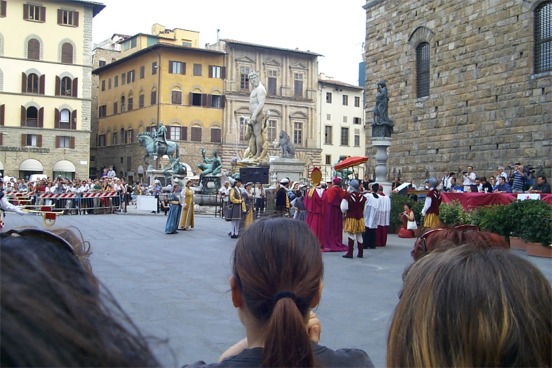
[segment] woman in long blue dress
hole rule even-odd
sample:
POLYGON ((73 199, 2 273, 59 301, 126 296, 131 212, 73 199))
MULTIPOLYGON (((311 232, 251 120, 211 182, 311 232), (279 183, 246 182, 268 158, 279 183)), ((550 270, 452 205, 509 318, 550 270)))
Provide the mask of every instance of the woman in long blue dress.
POLYGON ((179 223, 181 209, 180 198, 178 194, 179 184, 174 184, 173 192, 168 196, 170 206, 166 223, 165 230, 165 234, 176 234, 179 223))

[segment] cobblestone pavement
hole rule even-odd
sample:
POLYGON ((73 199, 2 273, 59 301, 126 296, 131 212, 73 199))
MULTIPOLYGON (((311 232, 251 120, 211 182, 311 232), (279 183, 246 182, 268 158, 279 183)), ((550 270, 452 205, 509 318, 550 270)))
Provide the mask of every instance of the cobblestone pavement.
MULTIPOLYGON (((140 212, 130 205, 129 212, 107 215, 60 216, 53 227, 75 226, 81 230, 85 238, 91 242, 93 253, 91 259, 95 274, 108 287, 125 310, 146 335, 167 341, 154 343, 154 350, 164 366, 177 366, 199 360, 215 361, 221 352, 245 335, 231 302, 228 283, 230 275, 230 256, 236 241, 228 237, 229 223, 220 218, 205 214, 196 216, 196 228, 190 231, 180 231, 175 235, 167 235, 163 233, 166 217, 162 214, 140 212)), ((411 262, 410 253, 414 239, 402 239, 389 234, 388 247, 365 251, 365 258, 343 259, 340 253, 324 253, 325 271, 323 297, 316 311, 322 323, 322 344, 332 348, 355 347, 365 349, 378 367, 384 366, 386 337, 390 316, 396 304, 403 270, 411 262)), ((5 229, 21 226, 44 227, 40 216, 7 214, 5 229)), ((552 282, 552 260, 528 257, 552 282)))

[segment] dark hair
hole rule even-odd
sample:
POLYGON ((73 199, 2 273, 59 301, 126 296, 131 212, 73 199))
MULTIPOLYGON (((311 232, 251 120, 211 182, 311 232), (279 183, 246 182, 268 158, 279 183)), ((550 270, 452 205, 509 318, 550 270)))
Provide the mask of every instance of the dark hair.
POLYGON ((412 209, 412 204, 409 202, 405 203, 405 205, 410 209, 412 209))
POLYGON ((296 190, 295 192, 295 196, 298 198, 302 197, 302 193, 301 190, 296 190))
POLYGON ((536 178, 542 178, 544 182, 545 181, 546 183, 547 180, 545 175, 540 175, 536 178))
POLYGON ((550 367, 552 363, 550 348, 552 344, 552 289, 548 281, 532 263, 504 249, 474 246, 470 243, 441 252, 436 252, 415 263, 406 275, 400 300, 394 311, 388 335, 386 367, 550 367))
POLYGON ((323 275, 323 265, 319 242, 305 222, 282 218, 272 218, 255 222, 246 230, 237 243, 233 258, 233 273, 248 309, 265 329, 265 340, 263 356, 263 367, 311 367, 315 362, 305 324, 311 304, 318 295, 323 275))
POLYGON ((24 229, 0 234, 0 290, 2 322, 0 326, 0 366, 116 366, 120 367, 139 366, 159 366, 145 339, 106 289, 100 292, 94 277, 83 265, 79 259, 81 251, 59 235, 37 229, 24 229))

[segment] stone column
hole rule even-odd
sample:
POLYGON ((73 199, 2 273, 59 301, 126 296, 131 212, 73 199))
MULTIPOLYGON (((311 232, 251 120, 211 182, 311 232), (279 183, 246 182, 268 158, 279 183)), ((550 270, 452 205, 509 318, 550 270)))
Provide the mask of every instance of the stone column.
POLYGON ((392 137, 372 137, 372 146, 376 148, 376 153, 375 157, 376 166, 375 171, 376 177, 375 179, 378 184, 383 187, 383 191, 388 196, 391 192, 391 184, 388 180, 387 175, 387 161, 388 157, 387 152, 387 148, 391 145, 392 141, 392 137))

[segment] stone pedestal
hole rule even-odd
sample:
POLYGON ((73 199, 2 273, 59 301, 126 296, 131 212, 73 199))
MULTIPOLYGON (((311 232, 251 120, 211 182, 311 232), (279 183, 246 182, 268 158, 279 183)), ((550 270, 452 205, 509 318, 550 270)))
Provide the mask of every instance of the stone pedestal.
POLYGON ((207 194, 211 195, 215 194, 216 195, 221 186, 221 176, 220 174, 218 175, 206 175, 201 178, 201 183, 200 181, 201 189, 201 194, 207 194))
POLYGON ((305 163, 299 159, 293 158, 282 158, 280 157, 270 162, 270 172, 272 176, 276 175, 279 180, 287 176, 291 181, 295 182, 302 178, 304 174, 305 163))
POLYGON ((388 157, 387 152, 387 148, 391 146, 392 140, 390 137, 372 137, 372 146, 376 148, 375 163, 376 161, 375 175, 376 175, 375 179, 378 184, 383 187, 383 191, 388 196, 391 192, 391 184, 388 180, 387 175, 387 161, 388 157))

